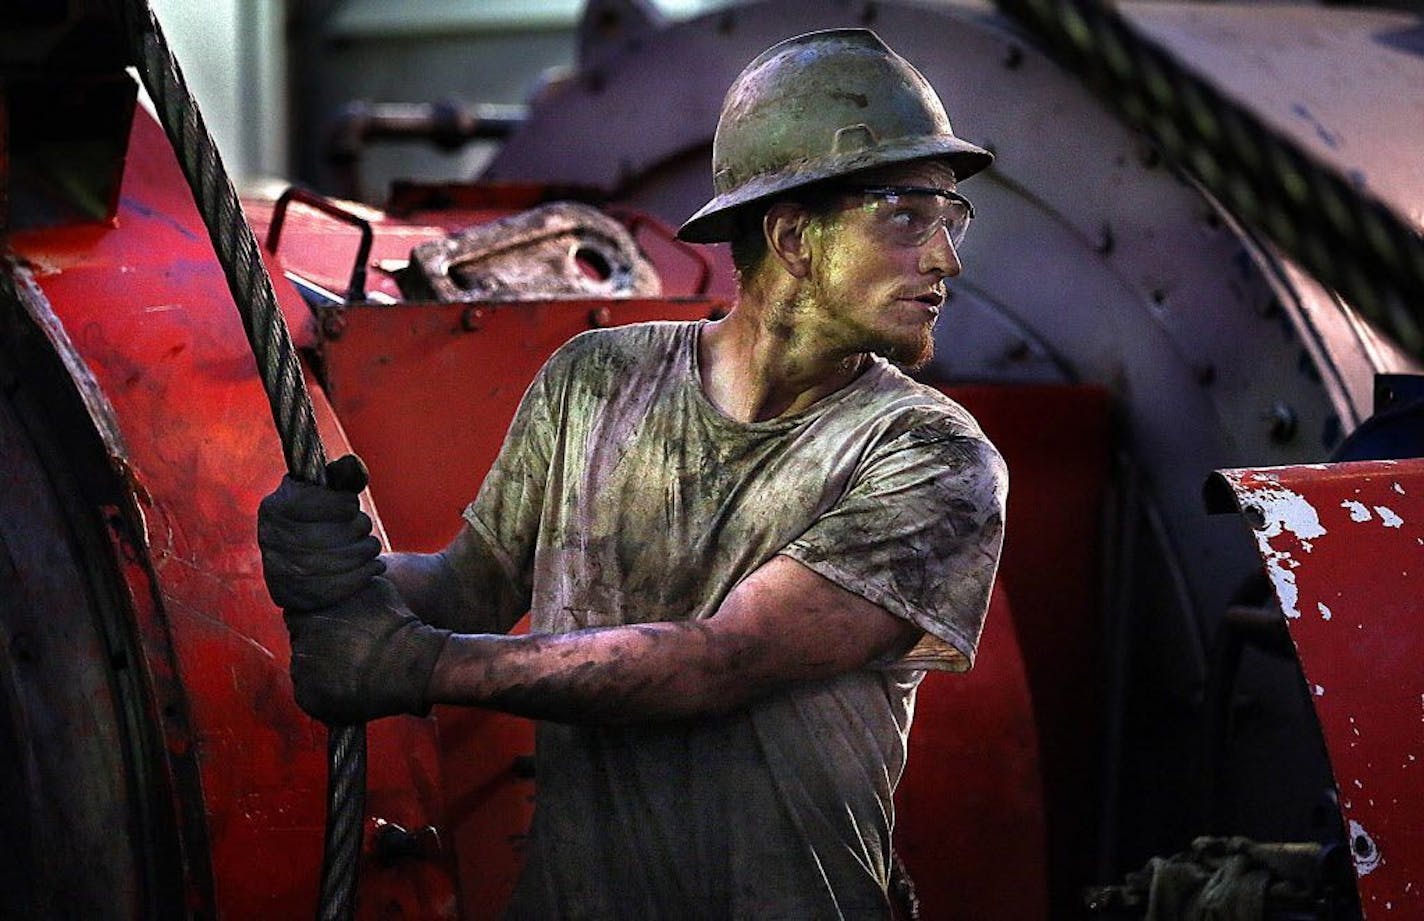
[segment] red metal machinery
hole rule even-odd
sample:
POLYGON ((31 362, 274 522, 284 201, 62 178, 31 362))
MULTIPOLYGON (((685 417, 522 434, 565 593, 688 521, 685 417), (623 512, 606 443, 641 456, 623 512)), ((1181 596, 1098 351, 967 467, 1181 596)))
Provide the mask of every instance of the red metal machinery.
MULTIPOLYGON (((515 402, 544 356, 579 329, 649 318, 698 318, 727 309, 728 263, 670 243, 666 231, 705 190, 705 152, 721 91, 744 60, 786 33, 869 21, 942 89, 961 133, 993 143, 1000 165, 973 194, 982 211, 929 378, 970 406, 1008 457, 1014 481, 1003 573, 975 672, 926 680, 898 807, 897 842, 930 917, 1074 917, 1083 885, 1107 882, 1207 830, 1275 840, 1345 840, 1369 916, 1419 914, 1424 853, 1413 758, 1420 754, 1419 603, 1407 589, 1418 561, 1419 463, 1312 467, 1367 416, 1373 374, 1419 365, 1178 175, 1009 25, 978 7, 762 2, 668 27, 646 19, 585 34, 583 74, 542 96, 490 172, 522 186, 403 188, 384 212, 341 203, 342 220, 292 205, 272 265, 284 311, 307 358, 324 440, 333 455, 353 446, 371 465, 373 507, 395 547, 430 550, 447 539, 499 445, 515 402), (553 188, 582 187, 629 226, 662 277, 659 297, 433 303, 404 297, 390 274, 419 243, 541 203, 553 188), (1282 608, 1313 695, 1300 695, 1301 664, 1244 650, 1229 669, 1216 659, 1231 611, 1282 608), (1223 475, 1254 528, 1260 558, 1235 522, 1205 516, 1199 487, 1213 468, 1295 465, 1223 475), (619 100, 675 97, 689 116, 675 121, 619 100), (369 280, 352 291, 361 222, 370 228, 369 280), (1212 689, 1227 670, 1232 691, 1214 718, 1212 689), (1263 560, 1273 591, 1252 593, 1263 560)), ((19 847, 0 867, 0 896, 26 916, 310 917, 320 856, 324 739, 290 701, 284 631, 262 588, 253 534, 255 502, 281 476, 281 455, 232 305, 166 140, 143 113, 95 14, 37 12, 0 45, 4 256, 0 302, 0 455, 0 581, 0 826, 19 847)), ((510 892, 532 791, 528 725, 496 715, 440 710, 434 720, 390 719, 371 726, 370 827, 362 870, 361 916, 489 917, 510 892)), ((1175 48, 1236 46, 1201 38, 1224 31, 1264 70, 1259 17, 1145 6, 1135 14, 1175 48)), ((1349 163, 1397 202, 1419 191, 1391 155, 1424 127, 1405 122, 1389 138, 1312 98, 1306 110, 1333 132, 1378 144, 1349 163)), ((1395 14, 1337 11, 1329 35, 1368 70, 1361 38, 1407 27, 1395 14)), ((1272 35, 1313 36, 1326 22, 1293 10, 1272 21, 1272 35)), ((1291 91, 1257 73, 1261 108, 1290 110, 1291 91)), ((1376 80, 1414 81, 1421 65, 1407 58, 1376 80)), ((252 201, 249 218, 265 229, 273 204, 252 201)))

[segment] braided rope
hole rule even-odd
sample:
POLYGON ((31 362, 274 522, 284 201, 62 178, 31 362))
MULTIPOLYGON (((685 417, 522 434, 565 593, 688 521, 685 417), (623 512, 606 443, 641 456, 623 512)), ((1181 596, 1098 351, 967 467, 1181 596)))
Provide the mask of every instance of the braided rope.
POLYGON ((1179 65, 1170 55, 1138 33, 1101 0, 997 0, 999 8, 1042 40, 1060 62, 1086 79, 1137 129, 1151 136, 1166 156, 1189 172, 1205 189, 1248 226, 1259 228, 1300 264, 1416 356, 1424 356, 1424 239, 1386 206, 1311 157, 1289 139, 1179 65))
MULTIPOLYGON (((299 361, 256 241, 217 150, 158 23, 145 0, 126 0, 124 10, 131 52, 189 184, 239 312, 268 399, 290 473, 309 482, 324 483, 326 461, 299 361)), ((328 726, 328 780, 325 846, 318 918, 328 921, 352 918, 362 835, 366 776, 365 725, 328 726)))

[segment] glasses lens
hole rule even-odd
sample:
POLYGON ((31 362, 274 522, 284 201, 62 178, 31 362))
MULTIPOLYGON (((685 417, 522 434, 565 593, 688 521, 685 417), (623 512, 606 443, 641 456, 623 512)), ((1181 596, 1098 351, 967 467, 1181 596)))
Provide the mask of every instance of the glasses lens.
POLYGON ((866 193, 875 199, 875 213, 889 239, 899 245, 912 246, 924 245, 940 228, 946 229, 953 244, 957 247, 964 238, 972 215, 972 210, 967 201, 957 196, 950 196, 930 190, 871 190, 866 193))

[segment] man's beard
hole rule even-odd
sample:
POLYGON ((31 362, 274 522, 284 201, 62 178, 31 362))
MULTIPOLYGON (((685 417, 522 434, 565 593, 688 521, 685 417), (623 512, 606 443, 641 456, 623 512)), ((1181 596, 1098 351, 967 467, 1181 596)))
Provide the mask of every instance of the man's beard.
MULTIPOLYGON (((914 372, 921 370, 932 360, 934 353, 933 322, 926 322, 919 327, 913 335, 895 339, 860 325, 850 339, 865 337, 855 350, 879 355, 905 371, 914 372)), ((804 287, 786 306, 793 312, 827 310, 828 306, 837 303, 815 284, 804 287)))
POLYGON ((904 370, 914 372, 923 369, 934 356, 933 324, 925 324, 920 330, 914 340, 887 341, 872 349, 877 354, 904 370))

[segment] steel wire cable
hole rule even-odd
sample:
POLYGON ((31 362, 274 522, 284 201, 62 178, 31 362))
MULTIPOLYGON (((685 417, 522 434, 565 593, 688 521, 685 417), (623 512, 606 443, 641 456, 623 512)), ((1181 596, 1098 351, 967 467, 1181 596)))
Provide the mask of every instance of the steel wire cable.
POLYGON ((1137 129, 1147 134, 1170 160, 1182 168, 1246 226, 1262 229, 1279 247, 1412 354, 1424 357, 1424 237, 1378 200, 1302 150, 1294 141, 1265 124, 1261 119, 1176 62, 1172 56, 1138 32, 1102 0, 996 0, 1000 9, 1041 41, 1059 62, 1085 79, 1137 129))
MULTIPOLYGON (((146 0, 125 0, 123 8, 128 46, 191 189, 237 307, 266 392, 289 472, 309 482, 326 483, 326 460, 300 363, 255 239, 215 145, 159 25, 146 0)), ((328 726, 328 771, 326 827, 318 917, 326 921, 345 921, 353 916, 363 824, 366 777, 366 737, 364 725, 328 726)))

